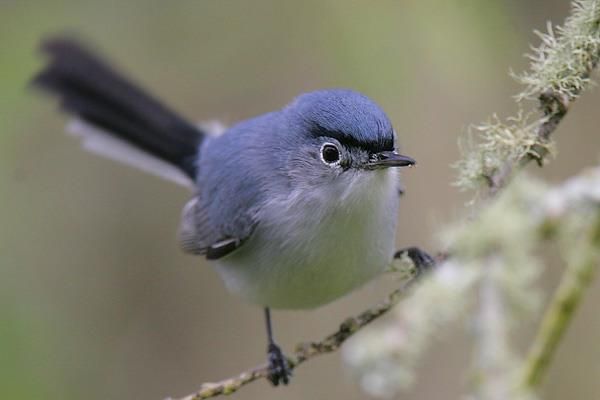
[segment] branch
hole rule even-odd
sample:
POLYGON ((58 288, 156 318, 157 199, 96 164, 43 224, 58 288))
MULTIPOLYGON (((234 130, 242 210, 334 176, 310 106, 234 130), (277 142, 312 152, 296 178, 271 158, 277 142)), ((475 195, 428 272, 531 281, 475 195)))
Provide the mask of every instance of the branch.
MULTIPOLYGON (((472 154, 466 154, 461 166, 474 167, 473 171, 462 173, 458 180, 464 187, 473 186, 473 180, 479 173, 487 185, 488 196, 493 196, 506 185, 516 170, 524 167, 532 161, 541 166, 550 152, 551 136, 568 112, 570 106, 590 83, 590 76, 600 60, 600 0, 575 0, 572 4, 572 10, 563 27, 555 28, 559 35, 555 36, 553 27, 548 23, 548 33, 539 35, 543 43, 529 56, 532 62, 530 71, 520 76, 512 75, 527 87, 516 97, 518 101, 526 98, 536 99, 543 116, 532 124, 527 121, 529 114, 522 118, 522 110, 516 118, 508 118, 509 124, 505 124, 496 119, 496 124, 489 123, 479 127, 484 142, 477 148, 481 153, 480 163, 472 154), (501 141, 507 137, 511 139, 506 150, 506 141, 501 141)), ((600 214, 597 214, 597 221, 592 227, 582 249, 578 246, 580 253, 569 259, 574 260, 564 272, 561 283, 554 296, 524 364, 521 387, 522 393, 529 393, 538 386, 571 319, 585 289, 591 281, 600 257, 600 214)), ((487 374, 490 379, 501 375, 496 372, 487 374)), ((483 319, 487 310, 481 309, 483 319)), ((487 336, 495 337, 494 331, 487 336)))
MULTIPOLYGON (((472 134, 462 144, 463 158, 455 165, 458 171, 457 185, 463 189, 475 189, 487 198, 496 197, 477 212, 478 216, 445 235, 452 257, 406 301, 390 321, 376 332, 352 343, 347 361, 357 373, 365 391, 375 395, 393 396, 413 381, 412 372, 415 362, 440 332, 447 331, 448 324, 472 313, 466 312, 476 288, 484 289, 488 295, 479 311, 481 324, 496 324, 489 319, 490 303, 494 313, 505 311, 503 332, 497 332, 494 327, 484 326, 480 338, 482 345, 475 351, 484 352, 502 347, 512 351, 512 343, 502 344, 509 339, 511 323, 517 322, 515 316, 520 312, 532 312, 538 300, 534 284, 542 265, 532 251, 556 216, 550 206, 546 214, 540 215, 540 204, 545 203, 544 186, 532 180, 524 180, 502 196, 496 196, 519 170, 534 159, 540 166, 551 151, 551 136, 566 115, 573 102, 590 83, 590 75, 600 59, 600 0, 574 0, 571 15, 567 18, 563 27, 552 28, 542 37, 542 45, 534 51, 530 71, 516 78, 526 86, 517 99, 535 99, 541 112, 524 112, 520 104, 517 115, 502 120, 495 115, 487 122, 470 129, 478 131, 477 141, 472 134), (491 274, 485 262, 492 255, 501 255, 507 262, 491 274), (437 329, 441 323, 445 329, 437 329)), ((519 360, 479 354, 483 360, 476 383, 484 382, 481 392, 501 396, 513 388, 518 369, 512 367, 519 360), (499 381, 498 373, 505 375, 499 381)), ((597 178, 588 188, 600 185, 597 178)), ((570 193, 572 188, 567 188, 563 191, 570 193)))
POLYGON ((529 55, 531 62, 529 71, 520 75, 512 74, 515 79, 524 85, 524 90, 515 97, 518 102, 524 99, 535 100, 542 115, 534 117, 535 111, 524 112, 520 103, 517 115, 502 120, 495 115, 487 122, 469 129, 477 131, 477 144, 471 135, 463 146, 463 157, 456 165, 460 172, 456 184, 463 189, 480 189, 484 186, 488 195, 493 195, 509 181, 515 170, 523 167, 533 160, 542 165, 550 151, 552 144, 550 140, 552 134, 568 112, 571 105, 591 83, 591 75, 600 60, 600 2, 596 0, 573 0, 572 11, 565 21, 564 26, 554 27, 549 24, 547 33, 543 34, 537 32, 543 43, 529 55))
MULTIPOLYGON (((317 356, 333 352, 340 348, 343 343, 358 331, 387 312, 402 299, 419 279, 421 274, 431 267, 432 260, 422 252, 414 248, 410 248, 397 253, 395 257, 403 263, 409 262, 413 264, 408 268, 411 279, 401 287, 388 294, 384 300, 354 317, 349 318, 342 322, 337 330, 320 341, 312 342, 303 342, 296 345, 294 353, 288 358, 289 368, 294 369, 303 363, 317 356)), ((176 399, 171 397, 165 400, 197 400, 232 394, 243 386, 255 381, 268 377, 268 367, 266 363, 247 370, 236 376, 216 382, 203 383, 195 393, 176 399)), ((400 269, 394 268, 391 272, 396 272, 400 269)))
POLYGON ((505 187, 508 181, 513 174, 514 170, 523 168, 532 161, 536 161, 538 166, 542 166, 545 158, 549 155, 550 151, 549 147, 551 134, 554 132, 569 110, 570 103, 569 99, 565 96, 555 92, 550 89, 539 95, 539 107, 544 113, 544 117, 536 131, 537 141, 531 145, 529 149, 518 157, 516 160, 507 161, 502 168, 495 169, 490 175, 484 175, 485 181, 487 182, 490 196, 494 196, 501 188, 505 187))
POLYGON ((539 386, 552 360, 556 350, 567 328, 570 324, 584 292, 591 282, 600 262, 600 212, 598 212, 595 220, 587 233, 587 237, 582 240, 582 245, 576 250, 575 259, 567 268, 548 308, 526 359, 522 379, 523 388, 530 390, 539 386))
MULTIPOLYGON (((489 195, 494 197, 508 182, 514 173, 534 159, 540 166, 550 151, 550 137, 567 113, 571 104, 588 85, 591 72, 596 66, 600 57, 600 11, 599 0, 575 0, 573 13, 566 21, 564 28, 559 29, 560 37, 555 39, 552 29, 547 35, 541 35, 543 44, 532 57, 531 72, 517 78, 528 87, 517 97, 537 99, 543 115, 532 122, 527 119, 532 115, 520 112, 517 117, 509 118, 504 123, 496 117, 491 122, 476 128, 480 131, 483 143, 472 147, 457 165, 460 173, 458 184, 464 188, 480 188, 482 180, 489 195)), ((349 337, 388 311, 406 295, 408 287, 412 286, 412 282, 393 292, 380 304, 342 323, 337 331, 319 341, 299 344, 289 361, 293 369, 311 358, 337 350, 349 337)), ((547 324, 558 328, 543 328, 543 332, 557 332, 540 341, 541 356, 532 356, 532 360, 548 360, 547 354, 551 354, 573 310, 564 310, 565 305, 575 308, 585 282, 591 279, 591 274, 583 273, 580 277, 589 277, 578 281, 557 304, 561 316, 558 323, 547 324)), ((198 400, 236 392, 243 386, 259 379, 266 378, 268 374, 266 365, 260 365, 231 378, 216 382, 203 384, 197 392, 184 397, 179 400, 198 400)), ((468 295, 463 291, 456 299, 448 297, 458 293, 449 289, 443 296, 423 288, 421 297, 428 295, 436 302, 425 303, 432 308, 415 307, 410 310, 413 314, 420 312, 434 314, 438 319, 447 323, 459 317, 455 311, 460 307, 452 307, 451 303, 465 302, 468 295)), ((472 265, 468 268, 446 268, 440 273, 451 272, 460 275, 460 281, 471 287, 478 272, 472 265)), ((532 361, 532 365, 545 365, 546 361, 532 361)), ((451 274, 446 281, 456 281, 457 277, 451 274)), ((433 286, 435 280, 429 280, 425 286, 433 286)), ((534 371, 543 371, 543 367, 535 366, 534 371)), ((464 240, 468 244, 477 240, 464 240)), ((407 325, 407 331, 414 327, 407 325)), ((488 227, 485 232, 492 230, 488 227)))

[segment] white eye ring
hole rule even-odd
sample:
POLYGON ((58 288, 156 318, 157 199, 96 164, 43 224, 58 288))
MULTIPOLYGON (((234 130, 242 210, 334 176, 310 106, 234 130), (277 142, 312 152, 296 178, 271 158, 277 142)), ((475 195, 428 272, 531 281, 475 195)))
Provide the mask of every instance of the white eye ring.
POLYGON ((319 153, 322 162, 329 166, 336 166, 340 164, 341 160, 341 153, 339 148, 334 144, 329 142, 325 142, 321 147, 319 153))

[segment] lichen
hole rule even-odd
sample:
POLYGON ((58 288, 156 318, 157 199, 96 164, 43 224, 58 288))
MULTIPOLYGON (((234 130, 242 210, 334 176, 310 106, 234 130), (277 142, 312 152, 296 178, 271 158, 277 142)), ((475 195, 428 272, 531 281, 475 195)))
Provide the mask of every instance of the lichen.
POLYGON ((600 6, 596 0, 577 0, 572 3, 572 13, 565 21, 564 25, 555 27, 548 23, 546 33, 535 31, 541 40, 541 44, 533 49, 528 56, 531 62, 529 71, 521 74, 512 74, 516 79, 525 86, 524 90, 516 96, 518 100, 527 99, 535 99, 542 93, 548 90, 572 100, 578 97, 581 92, 590 82, 590 72, 596 65, 600 57, 600 6))
POLYGON ((515 96, 519 108, 515 116, 502 119, 495 114, 486 122, 469 128, 465 139, 460 140, 462 158, 454 164, 458 175, 455 183, 460 189, 467 190, 473 189, 477 191, 486 187, 497 188, 504 185, 515 167, 526 158, 537 160, 541 164, 553 148, 549 135, 566 112, 570 103, 578 97, 584 89, 592 83, 590 75, 600 59, 600 2, 596 0, 575 0, 572 4, 572 13, 565 21, 563 26, 554 26, 548 22, 547 33, 536 32, 542 43, 537 47, 532 47, 532 53, 527 56, 531 60, 529 70, 520 74, 510 73, 525 88, 515 96), (538 110, 523 111, 522 99, 539 100, 538 110))

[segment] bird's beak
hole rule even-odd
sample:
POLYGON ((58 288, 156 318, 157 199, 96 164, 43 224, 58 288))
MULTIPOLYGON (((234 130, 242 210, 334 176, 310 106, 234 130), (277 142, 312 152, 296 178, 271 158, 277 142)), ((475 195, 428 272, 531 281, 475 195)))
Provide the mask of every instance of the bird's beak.
POLYGON ((399 154, 394 151, 383 151, 373 155, 372 157, 366 165, 366 169, 376 169, 392 167, 399 167, 412 166, 416 164, 416 162, 413 158, 403 155, 399 154))

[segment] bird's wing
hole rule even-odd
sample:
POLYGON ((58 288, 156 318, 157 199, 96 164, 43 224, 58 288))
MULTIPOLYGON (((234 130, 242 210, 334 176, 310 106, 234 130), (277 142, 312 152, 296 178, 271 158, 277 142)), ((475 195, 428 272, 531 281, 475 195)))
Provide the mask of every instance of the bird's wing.
POLYGON ((227 234, 219 231, 211 222, 205 209, 200 203, 198 197, 194 197, 187 203, 182 212, 179 234, 180 245, 185 252, 197 255, 204 255, 207 259, 212 260, 222 258, 242 246, 251 235, 254 229, 254 225, 242 230, 236 235, 227 234))

